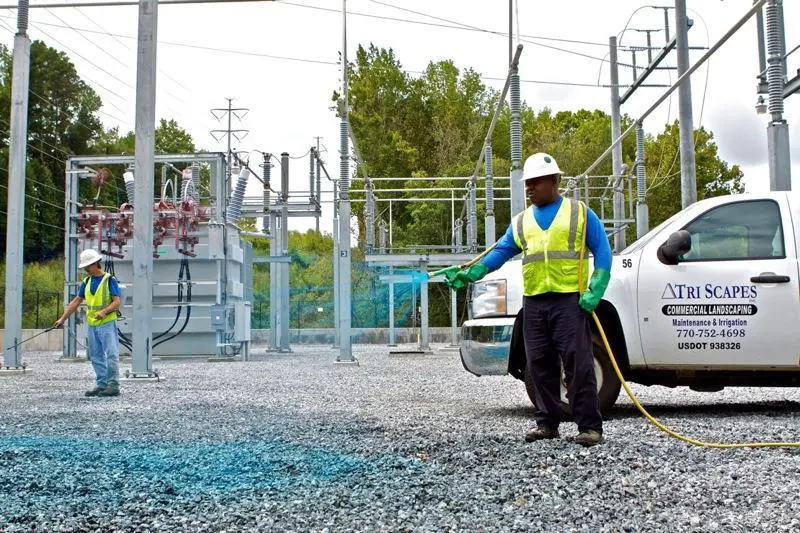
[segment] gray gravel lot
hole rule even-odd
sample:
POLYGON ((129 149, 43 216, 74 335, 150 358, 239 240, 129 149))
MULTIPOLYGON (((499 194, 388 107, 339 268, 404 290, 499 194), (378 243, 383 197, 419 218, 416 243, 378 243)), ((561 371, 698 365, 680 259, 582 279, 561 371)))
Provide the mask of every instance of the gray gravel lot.
MULTIPOLYGON (((0 379, 0 531, 759 531, 800 531, 800 449, 716 450, 698 448, 670 439, 646 423, 622 396, 605 427, 606 443, 587 450, 562 440, 526 445, 521 436, 532 427, 532 409, 521 382, 509 377, 477 378, 463 370, 457 353, 437 350, 430 356, 389 356, 385 346, 354 346, 359 367, 332 365, 338 352, 326 346, 296 346, 291 354, 267 354, 255 347, 252 362, 218 363, 181 360, 156 361, 164 381, 123 383, 120 398, 83 398, 94 381, 89 363, 58 363, 56 353, 27 353, 31 374, 0 379)), ((800 440, 800 391, 793 389, 729 389, 716 393, 695 393, 688 389, 633 387, 654 414, 680 431, 705 440, 800 440)), ((574 424, 562 426, 563 437, 576 433, 574 424)))

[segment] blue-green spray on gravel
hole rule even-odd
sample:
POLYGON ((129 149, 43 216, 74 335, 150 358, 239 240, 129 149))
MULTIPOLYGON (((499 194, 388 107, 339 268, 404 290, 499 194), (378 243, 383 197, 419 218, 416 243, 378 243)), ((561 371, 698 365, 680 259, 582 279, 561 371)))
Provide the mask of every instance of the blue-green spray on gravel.
POLYGON ((396 456, 384 456, 369 459, 328 451, 303 444, 280 442, 227 442, 188 444, 184 443, 94 440, 66 438, 25 436, 21 437, 0 437, 0 486, 10 487, 8 495, 33 492, 40 496, 66 497, 99 492, 108 494, 121 489, 126 493, 170 494, 188 497, 206 493, 225 493, 245 489, 272 489, 301 484, 317 484, 341 481, 387 467, 387 462, 398 463, 395 468, 413 467, 413 462, 396 456))

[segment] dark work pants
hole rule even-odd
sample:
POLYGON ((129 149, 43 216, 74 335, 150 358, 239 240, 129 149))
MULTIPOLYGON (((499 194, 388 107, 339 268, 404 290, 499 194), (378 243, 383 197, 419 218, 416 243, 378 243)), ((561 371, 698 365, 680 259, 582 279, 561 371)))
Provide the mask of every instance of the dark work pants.
POLYGON ((561 294, 557 293, 548 293, 524 298, 523 310, 523 331, 528 366, 535 384, 535 417, 537 424, 556 429, 561 419, 560 400, 560 374, 559 355, 564 367, 569 400, 579 431, 588 430, 602 431, 602 417, 600 412, 593 358, 589 315, 578 306, 578 293, 561 294))

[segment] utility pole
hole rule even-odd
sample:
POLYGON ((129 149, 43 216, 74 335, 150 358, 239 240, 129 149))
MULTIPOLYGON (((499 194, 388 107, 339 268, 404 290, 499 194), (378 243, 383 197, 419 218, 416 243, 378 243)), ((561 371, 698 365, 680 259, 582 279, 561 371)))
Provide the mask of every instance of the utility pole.
POLYGON ((141 0, 139 4, 135 134, 135 166, 133 255, 132 260, 133 290, 132 353, 132 376, 136 378, 154 378, 151 355, 152 328, 153 219, 152 206, 154 191, 155 111, 156 95, 157 39, 158 0, 141 0))
MULTIPOLYGON (((625 247, 625 240, 622 225, 624 196, 617 184, 621 178, 622 170, 622 143, 618 143, 612 151, 612 179, 613 187, 614 251, 619 252, 625 247)), ((617 40, 616 36, 609 37, 610 57, 611 112, 611 139, 617 139, 621 134, 621 107, 619 91, 619 82, 617 52, 617 40)))
POLYGON ((30 74, 30 39, 27 34, 29 0, 20 0, 18 10, 18 29, 14 39, 11 104, 10 115, 10 146, 8 182, 6 253, 5 298, 5 328, 3 352, 3 368, 8 371, 24 371, 20 348, 17 344, 21 340, 23 296, 22 289, 23 279, 26 161, 28 101, 30 74))
POLYGON ((351 208, 349 196, 350 183, 349 166, 349 121, 347 39, 347 0, 342 0, 343 27, 342 60, 342 82, 343 89, 341 103, 340 146, 339 214, 339 253, 338 257, 339 267, 339 344, 340 352, 336 363, 358 363, 352 354, 351 337, 351 263, 350 224, 351 208))
POLYGON ((781 0, 769 0, 766 5, 767 73, 767 85, 769 97, 769 103, 770 121, 767 128, 769 161, 770 191, 791 191, 791 163, 789 129, 787 121, 783 118, 784 104, 785 75, 786 71, 784 23, 783 16, 783 6, 781 0))
MULTIPOLYGON (((681 191, 682 209, 697 201, 695 152, 693 126, 693 119, 691 85, 690 79, 688 76, 678 87, 679 97, 680 158, 681 162, 681 191)), ((675 24, 678 76, 682 76, 690 68, 689 59, 688 34, 689 27, 686 12, 686 0, 675 0, 675 24)))
POLYGON ((210 110, 212 114, 218 121, 227 115, 227 130, 212 130, 211 135, 219 142, 223 137, 227 137, 227 159, 226 163, 227 169, 226 173, 227 193, 230 196, 232 188, 231 170, 233 165, 232 146, 232 141, 231 137, 235 137, 239 141, 243 140, 249 132, 249 130, 243 129, 232 129, 232 117, 234 116, 241 121, 250 109, 244 108, 232 108, 232 98, 225 98, 228 102, 227 108, 217 108, 210 110), (240 117, 239 113, 242 113, 240 117))
MULTIPOLYGON (((290 283, 289 274, 289 263, 282 262, 277 265, 279 274, 278 279, 278 347, 279 352, 290 352, 289 329, 290 312, 289 308, 290 302, 290 296, 289 287, 290 283)), ((280 198, 281 204, 279 249, 278 253, 283 258, 288 257, 289 181, 289 154, 285 152, 281 154, 281 191, 280 198)))

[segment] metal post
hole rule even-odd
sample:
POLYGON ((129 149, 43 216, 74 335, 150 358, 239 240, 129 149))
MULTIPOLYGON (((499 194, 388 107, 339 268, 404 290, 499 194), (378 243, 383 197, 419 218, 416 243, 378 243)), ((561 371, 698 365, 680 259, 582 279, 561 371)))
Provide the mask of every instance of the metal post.
POLYGON ((785 40, 783 22, 783 8, 781 0, 768 0, 766 7, 766 25, 768 62, 767 77, 769 100, 770 122, 767 128, 768 140, 770 187, 770 191, 791 191, 791 163, 789 133, 788 122, 783 118, 784 104, 783 96, 784 86, 784 68, 785 60, 783 52, 785 48, 785 40))
POLYGON ((649 212, 646 200, 645 147, 645 137, 643 128, 641 123, 636 123, 636 139, 637 143, 636 156, 637 196, 636 212, 637 238, 640 238, 649 231, 649 212))
POLYGON ((366 239, 366 249, 367 253, 372 253, 374 246, 374 225, 375 203, 373 188, 373 184, 368 180, 365 184, 366 193, 365 212, 366 239))
POLYGON ((333 347, 338 349, 340 336, 339 333, 339 317, 340 313, 339 304, 339 237, 338 202, 339 198, 338 189, 338 182, 334 182, 333 205, 333 226, 332 230, 333 244, 333 253, 334 287, 333 301, 334 313, 334 340, 333 347))
POLYGON ((155 118, 157 51, 157 22, 158 0, 141 0, 139 4, 135 134, 135 177, 133 255, 133 307, 132 336, 133 348, 132 377, 153 377, 151 357, 152 327, 152 305, 153 297, 151 285, 153 270, 153 219, 152 206, 154 191, 155 118))
MULTIPOLYGON (((693 115, 690 77, 687 76, 681 83, 678 89, 679 93, 679 112, 681 175, 681 191, 682 209, 697 201, 695 153, 693 126, 693 115)), ((678 76, 682 75, 690 68, 688 42, 688 22, 686 12, 686 0, 675 0, 675 23, 678 76)))
POLYGON ((379 225, 379 254, 386 254, 386 225, 384 221, 381 221, 379 225))
MULTIPOLYGON (((614 251, 619 253, 624 247, 624 235, 621 229, 621 223, 624 198, 623 194, 617 190, 616 181, 620 178, 622 171, 622 146, 619 142, 612 151, 612 181, 615 185, 613 194, 614 242, 614 251)), ((611 113, 611 139, 617 139, 621 133, 621 116, 619 92, 619 81, 617 55, 617 40, 616 36, 609 37, 610 57, 611 113)))
POLYGON ((521 180, 522 176, 522 144, 521 121, 521 101, 520 78, 517 67, 513 66, 510 82, 510 97, 511 119, 510 131, 511 135, 511 166, 510 179, 511 211, 510 215, 513 216, 525 210, 526 205, 524 184, 521 180))
POLYGON ((340 352, 336 362, 355 362, 352 352, 351 341, 351 272, 350 241, 350 224, 351 208, 349 196, 350 187, 348 117, 349 113, 348 90, 347 31, 346 0, 342 0, 343 22, 342 68, 343 72, 342 120, 340 126, 340 173, 339 190, 340 194, 339 207, 339 318, 339 340, 340 352))
POLYGON ((485 192, 485 207, 486 211, 485 220, 485 246, 488 247, 495 243, 496 237, 494 206, 493 168, 493 156, 491 142, 485 148, 485 171, 486 175, 485 192))
MULTIPOLYGON (((278 336, 277 332, 278 328, 278 279, 279 275, 278 270, 278 263, 274 262, 269 262, 270 276, 270 285, 269 292, 270 296, 269 315, 269 323, 268 350, 278 350, 278 336)), ((277 228, 277 222, 275 213, 270 213, 269 216, 271 232, 270 243, 270 257, 276 257, 279 253, 279 245, 280 233, 277 228)))
POLYGON ((309 154, 309 203, 314 205, 316 196, 315 189, 315 148, 311 147, 309 154))
MULTIPOLYGON (((388 346, 392 347, 396 346, 396 336, 394 320, 394 312, 395 308, 394 295, 394 282, 389 281, 389 307, 388 311, 389 325, 389 339, 388 346)), ((389 271, 390 277, 393 273, 393 269, 391 266, 389 271)))
MULTIPOLYGON (((281 324, 279 330, 278 350, 283 351, 290 351, 289 326, 290 315, 289 264, 282 261, 278 267, 280 271, 278 291, 280 291, 279 304, 281 324)), ((285 152, 281 154, 281 213, 280 244, 281 248, 279 252, 282 257, 288 257, 288 226, 289 178, 289 154, 285 152)))
MULTIPOLYGON (((65 182, 64 227, 67 231, 65 239, 65 253, 64 276, 65 283, 63 292, 64 302, 70 301, 76 288, 72 283, 77 282, 78 262, 78 248, 77 229, 77 219, 73 216, 77 214, 77 202, 79 194, 79 176, 72 171, 76 169, 75 162, 71 158, 66 165, 65 182)), ((77 358, 76 325, 75 314, 72 314, 64 326, 63 348, 62 359, 68 359, 77 358)))
POLYGON ((757 37, 758 41, 759 73, 757 77, 758 81, 757 89, 757 93, 768 92, 767 85, 767 63, 765 43, 764 14, 763 9, 759 9, 756 15, 757 37))
POLYGON ((451 346, 458 346, 458 337, 457 302, 457 294, 455 290, 451 289, 450 291, 451 301, 451 346))
MULTIPOLYGON (((420 349, 424 351, 430 350, 429 342, 428 311, 429 300, 428 299, 428 287, 427 276, 425 276, 420 284, 420 298, 421 316, 420 331, 421 335, 420 340, 420 349)), ((423 265, 423 272, 427 271, 426 265, 423 265)))
POLYGON ((5 322, 3 368, 18 370, 23 368, 21 349, 17 344, 21 339, 22 319, 22 302, 25 202, 26 156, 28 108, 28 97, 30 78, 30 39, 27 34, 28 20, 28 0, 20 0, 18 11, 18 30, 14 38, 11 105, 10 112, 10 136, 8 184, 5 293, 5 322))
MULTIPOLYGON (((321 232, 320 231, 321 199, 321 162, 319 153, 319 145, 315 152, 316 170, 316 194, 314 200, 319 211, 318 215, 315 218, 315 228, 317 233, 321 232)), ((319 137, 317 140, 318 146, 319 144, 319 137)))

